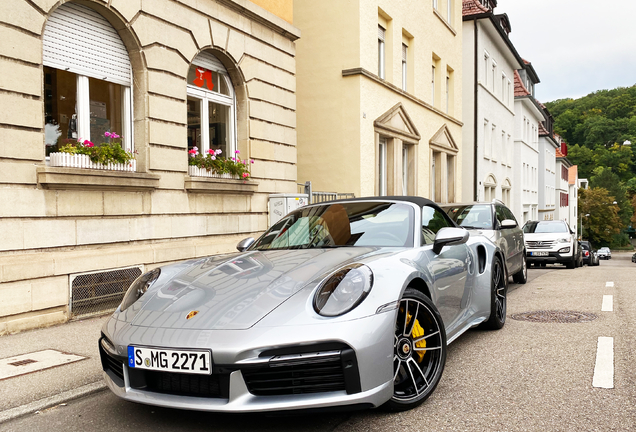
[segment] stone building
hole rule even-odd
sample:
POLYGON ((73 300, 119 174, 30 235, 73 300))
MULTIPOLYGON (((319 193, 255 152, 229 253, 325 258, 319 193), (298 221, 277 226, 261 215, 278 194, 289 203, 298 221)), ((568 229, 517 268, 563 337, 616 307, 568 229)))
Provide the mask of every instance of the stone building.
POLYGON ((296 88, 295 41, 301 34, 292 22, 292 0, 3 0, 0 7, 0 250, 0 334, 57 323, 116 304, 123 288, 138 274, 167 263, 233 250, 239 240, 262 232, 267 226, 268 193, 296 191, 296 88), (52 156, 69 140, 84 139, 99 143, 106 132, 121 134, 123 147, 137 155, 133 164, 107 169, 79 168, 76 159, 52 162, 52 156), (227 155, 254 161, 249 179, 213 178, 189 170, 188 150, 196 146, 201 151, 220 149, 227 155))
POLYGON ((395 195, 418 195, 428 197, 438 202, 455 202, 461 198, 462 163, 458 156, 462 146, 462 25, 460 0, 447 0, 414 2, 388 1, 294 0, 294 23, 303 33, 297 45, 298 89, 298 178, 301 182, 312 181, 315 189, 356 194, 360 196, 395 195))

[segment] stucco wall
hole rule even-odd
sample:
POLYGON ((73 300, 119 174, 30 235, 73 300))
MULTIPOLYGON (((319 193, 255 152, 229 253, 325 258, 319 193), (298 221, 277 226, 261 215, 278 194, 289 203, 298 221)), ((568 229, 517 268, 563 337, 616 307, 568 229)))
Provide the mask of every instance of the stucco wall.
POLYGON ((295 42, 300 33, 295 27, 248 1, 142 0, 80 1, 103 15, 117 29, 129 53, 133 69, 134 141, 138 162, 137 175, 89 178, 85 169, 50 169, 44 155, 43 110, 42 34, 48 16, 60 3, 53 0, 13 0, 0 2, 0 50, 3 78, 0 82, 0 168, 0 233, 0 334, 67 320, 69 297, 68 274, 142 264, 148 269, 159 264, 233 250, 239 239, 262 232, 267 226, 267 199, 270 192, 294 192, 296 188, 296 93, 295 42), (255 183, 230 182, 220 185, 205 180, 196 184, 217 189, 197 192, 187 186, 186 74, 191 60, 204 49, 212 49, 230 72, 237 98, 238 147, 242 156, 255 159, 251 175, 255 183))
MULTIPOLYGON (((417 195, 429 196, 429 141, 442 126, 446 124, 461 152, 462 89, 461 28, 461 2, 455 1, 451 28, 445 21, 445 10, 435 14, 429 1, 415 4, 403 2, 361 0, 344 2, 336 0, 320 1, 296 0, 294 4, 294 24, 303 32, 297 46, 298 106, 298 170, 300 183, 311 179, 314 189, 354 193, 359 196, 375 195, 376 182, 376 142, 373 122, 398 103, 402 104, 421 136, 418 146, 417 195), (447 66, 452 68, 454 81, 450 112, 446 115, 445 98, 439 97, 433 107, 431 93, 431 70, 434 54, 439 57, 440 76, 445 80, 447 66), (378 22, 386 26, 386 79, 378 79, 378 22), (409 45, 407 90, 402 92, 402 61, 401 48, 404 40, 409 45), (325 155, 330 159, 328 163, 317 162, 325 155)), ((461 199, 461 160, 456 160, 456 199, 461 199)), ((443 93, 440 85, 438 95, 443 93)))

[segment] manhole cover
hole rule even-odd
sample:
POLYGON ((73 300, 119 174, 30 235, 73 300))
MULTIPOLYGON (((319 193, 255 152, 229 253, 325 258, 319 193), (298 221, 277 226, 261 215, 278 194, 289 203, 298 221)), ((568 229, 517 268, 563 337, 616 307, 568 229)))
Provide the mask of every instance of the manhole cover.
POLYGON ((515 314, 511 315, 511 318, 516 320, 543 323, 565 323, 588 322, 596 319, 598 316, 592 313, 573 311, 567 311, 553 310, 549 311, 543 310, 534 311, 515 314))

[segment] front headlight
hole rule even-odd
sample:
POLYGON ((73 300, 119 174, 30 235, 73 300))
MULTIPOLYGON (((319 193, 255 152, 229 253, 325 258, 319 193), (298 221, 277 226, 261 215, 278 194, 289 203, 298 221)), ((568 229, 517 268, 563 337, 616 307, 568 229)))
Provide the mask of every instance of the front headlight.
POLYGON ((571 242, 572 238, 570 237, 567 237, 559 239, 558 238, 557 243, 567 243, 571 242))
POLYGON ((136 279, 131 285, 127 291, 120 306, 121 311, 125 310, 139 299, 157 279, 161 272, 160 268, 157 268, 144 274, 136 279))
POLYGON ((321 285, 318 289, 314 298, 314 308, 317 313, 323 316, 333 317, 341 315, 353 309, 362 302, 370 291, 373 284, 373 274, 370 268, 362 264, 353 264, 340 269, 328 277, 321 285))

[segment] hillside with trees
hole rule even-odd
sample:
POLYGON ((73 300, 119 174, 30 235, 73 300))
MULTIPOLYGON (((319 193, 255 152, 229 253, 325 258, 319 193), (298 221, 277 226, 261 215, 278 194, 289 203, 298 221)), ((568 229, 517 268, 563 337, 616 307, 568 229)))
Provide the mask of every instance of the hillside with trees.
POLYGON ((632 87, 598 91, 578 99, 561 99, 545 104, 554 118, 554 131, 568 143, 568 159, 578 166, 579 178, 589 178, 590 189, 579 194, 579 211, 583 217, 584 237, 597 246, 619 247, 629 245, 629 235, 635 233, 631 226, 636 226, 636 218, 634 210, 636 206, 636 159, 631 143, 636 144, 636 85, 632 87))

